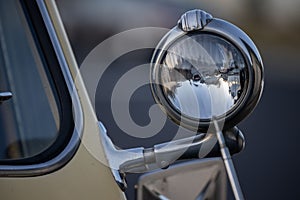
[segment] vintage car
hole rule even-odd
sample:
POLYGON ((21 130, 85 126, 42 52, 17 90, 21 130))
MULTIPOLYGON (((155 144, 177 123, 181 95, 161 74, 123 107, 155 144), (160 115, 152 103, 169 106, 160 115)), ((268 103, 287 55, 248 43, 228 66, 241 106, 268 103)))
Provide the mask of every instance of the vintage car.
POLYGON ((150 77, 151 91, 155 100, 165 115, 181 128, 189 130, 195 134, 178 138, 148 148, 140 147, 125 149, 118 148, 111 140, 103 123, 98 120, 93 103, 89 94, 89 83, 82 78, 82 72, 78 67, 55 1, 51 0, 0 0, 0 7, 0 155, 0 198, 5 200, 32 199, 94 199, 117 200, 126 199, 126 175, 132 173, 145 173, 136 184, 136 199, 227 199, 227 174, 236 198, 243 199, 229 152, 238 154, 244 147, 244 139, 241 131, 235 126, 252 111, 260 99, 263 86, 263 64, 258 51, 248 36, 235 26, 200 10, 193 10, 183 14, 177 25, 164 36, 159 44, 153 44, 155 48, 151 64, 150 77), (172 165, 179 159, 179 164, 172 165))

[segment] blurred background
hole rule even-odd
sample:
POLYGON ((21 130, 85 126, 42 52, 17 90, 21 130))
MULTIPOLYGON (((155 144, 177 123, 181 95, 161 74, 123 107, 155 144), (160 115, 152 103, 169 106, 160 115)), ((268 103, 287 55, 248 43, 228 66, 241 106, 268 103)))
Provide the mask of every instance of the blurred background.
MULTIPOLYGON (((239 126, 246 138, 246 149, 241 153, 234 156, 234 160, 243 190, 247 199, 294 199, 300 196, 299 184, 300 176, 300 162, 299 149, 300 133, 298 129, 300 94, 300 80, 299 76, 300 70, 300 0, 266 0, 262 1, 256 0, 229 0, 217 1, 205 0, 201 1, 189 0, 182 1, 178 0, 154 0, 150 1, 132 0, 59 0, 57 3, 79 66, 83 63, 88 54, 101 42, 113 35, 129 29, 143 27, 156 27, 173 28, 182 14, 188 10, 197 8, 202 9, 210 13, 215 17, 224 19, 240 27, 253 39, 260 51, 264 62, 265 70, 265 90, 260 103, 250 117, 243 121, 239 126)), ((110 100, 113 88, 120 77, 130 69, 140 64, 149 63, 153 49, 140 49, 126 54, 115 60, 104 73, 97 87, 96 100, 96 109, 98 117, 106 126, 114 142, 121 147, 150 146, 156 143, 172 139, 172 133, 178 129, 172 122, 168 121, 160 133, 150 138, 143 140, 129 136, 116 126, 110 108, 110 100)), ((148 86, 144 86, 137 90, 132 97, 130 103, 130 112, 133 120, 141 126, 149 124, 148 110, 154 102, 148 86)), ((139 175, 128 175, 129 188, 127 192, 129 199, 133 199, 134 193, 133 186, 139 175)), ((153 37, 144 39, 150 39, 156 44, 161 39, 153 37)), ((123 44, 116 44, 115 48, 123 44)), ((109 55, 110 48, 106 51, 109 55)))

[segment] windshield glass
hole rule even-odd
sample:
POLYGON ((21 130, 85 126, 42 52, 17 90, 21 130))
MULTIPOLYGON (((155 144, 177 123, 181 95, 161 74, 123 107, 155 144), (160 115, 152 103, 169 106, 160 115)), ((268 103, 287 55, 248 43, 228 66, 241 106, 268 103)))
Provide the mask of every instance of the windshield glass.
POLYGON ((19 2, 14 0, 9 1, 1 0, 0 3, 0 92, 12 92, 12 98, 1 103, 0 106, 0 160, 17 159, 32 157, 40 153, 51 145, 57 137, 60 124, 60 118, 59 114, 60 106, 56 96, 56 91, 52 83, 51 77, 47 68, 41 57, 36 43, 19 2))

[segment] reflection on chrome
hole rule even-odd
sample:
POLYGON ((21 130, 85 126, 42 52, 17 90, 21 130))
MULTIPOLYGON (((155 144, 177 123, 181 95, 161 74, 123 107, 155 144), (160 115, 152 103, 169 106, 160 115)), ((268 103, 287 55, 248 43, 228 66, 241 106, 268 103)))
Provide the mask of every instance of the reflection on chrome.
POLYGON ((161 84, 163 87, 163 91, 169 101, 180 113, 192 118, 203 119, 209 119, 213 116, 220 116, 225 114, 236 105, 246 87, 244 85, 247 75, 244 59, 236 47, 220 37, 214 35, 202 33, 204 34, 190 35, 180 40, 170 46, 162 63, 161 68, 161 84))

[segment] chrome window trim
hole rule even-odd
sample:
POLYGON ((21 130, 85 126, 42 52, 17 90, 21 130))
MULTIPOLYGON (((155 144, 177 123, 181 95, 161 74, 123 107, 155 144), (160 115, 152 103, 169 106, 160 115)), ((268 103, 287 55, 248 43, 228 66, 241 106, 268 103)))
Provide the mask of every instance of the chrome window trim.
POLYGON ((44 0, 36 0, 44 22, 46 27, 58 60, 61 69, 65 80, 67 85, 68 90, 71 96, 74 121, 74 130, 72 134, 71 138, 67 145, 61 153, 52 159, 42 163, 27 165, 0 165, 0 177, 29 177, 43 175, 50 173, 59 169, 69 162, 78 149, 80 143, 80 139, 83 131, 83 115, 81 106, 77 91, 70 71, 60 43, 52 22, 44 0))

